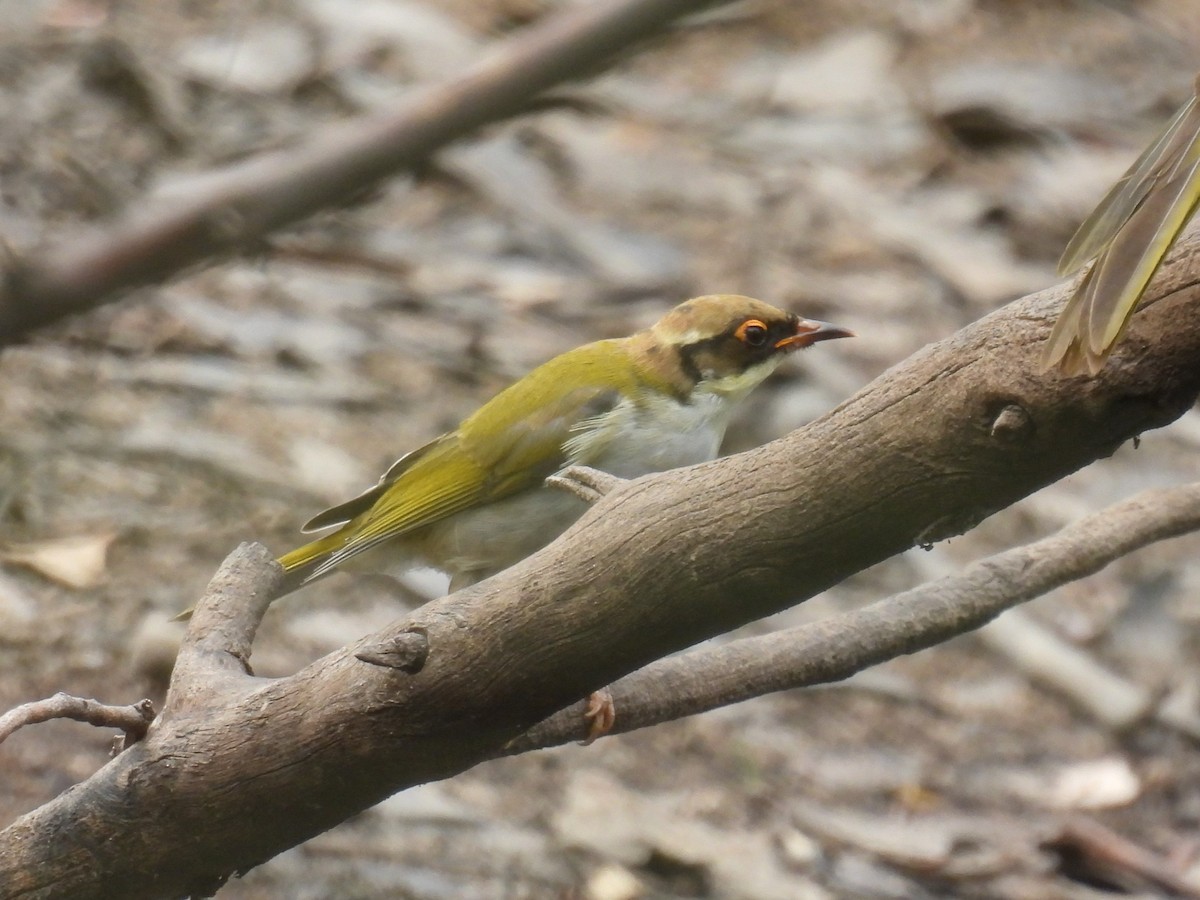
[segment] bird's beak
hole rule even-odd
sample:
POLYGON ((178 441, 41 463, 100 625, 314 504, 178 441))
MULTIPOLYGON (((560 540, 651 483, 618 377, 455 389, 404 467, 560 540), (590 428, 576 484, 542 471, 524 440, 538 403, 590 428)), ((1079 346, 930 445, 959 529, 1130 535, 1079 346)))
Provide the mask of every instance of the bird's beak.
POLYGON ((793 350, 803 348, 820 341, 857 336, 851 330, 826 322, 815 320, 799 319, 796 326, 796 333, 777 342, 774 348, 782 350, 793 350))

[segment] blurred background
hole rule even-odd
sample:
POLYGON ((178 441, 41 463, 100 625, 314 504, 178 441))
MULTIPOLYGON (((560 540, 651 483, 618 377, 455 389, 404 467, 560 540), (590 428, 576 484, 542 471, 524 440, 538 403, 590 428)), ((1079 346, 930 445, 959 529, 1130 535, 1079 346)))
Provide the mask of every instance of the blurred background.
MULTIPOLYGON (((161 695, 180 628, 166 619, 194 601, 226 553, 244 539, 287 551, 310 515, 367 487, 395 457, 449 428, 510 380, 573 345, 642 328, 675 302, 700 293, 741 292, 855 329, 861 337, 794 358, 749 404, 729 436, 730 452, 774 438, 819 415, 908 355, 1017 297, 1055 283, 1054 264, 1070 233, 1189 92, 1200 61, 1200 1, 766 0, 732 4, 688 22, 599 77, 561 90, 559 108, 503 124, 438 156, 419 179, 396 179, 273 240, 244 259, 202 269, 44 333, 0 357, 0 710, 62 690, 119 704, 161 695)), ((1030 605, 998 626, 827 688, 774 696, 631 735, 490 763, 450 781, 409 791, 231 883, 222 898, 697 898, 1200 896, 1200 764, 1197 741, 1200 538, 1152 548, 1030 605), (1134 843, 1145 866, 1105 858, 1117 835, 1134 843)), ((304 139, 323 125, 392 104, 413 86, 459 73, 503 35, 571 4, 549 0, 240 0, 0 0, 0 238, 16 253, 136 204, 146 189, 186 184, 213 167, 304 139)), ((1142 488, 1195 479, 1200 420, 1195 413, 930 551, 913 550, 743 634, 789 626, 872 601, 1029 540, 1142 488)), ((401 585, 340 574, 271 609, 254 649, 258 674, 283 675, 389 621, 443 585, 423 575, 401 585)), ((104 764, 111 734, 59 721, 22 731, 0 747, 0 825, 47 800, 104 764)))

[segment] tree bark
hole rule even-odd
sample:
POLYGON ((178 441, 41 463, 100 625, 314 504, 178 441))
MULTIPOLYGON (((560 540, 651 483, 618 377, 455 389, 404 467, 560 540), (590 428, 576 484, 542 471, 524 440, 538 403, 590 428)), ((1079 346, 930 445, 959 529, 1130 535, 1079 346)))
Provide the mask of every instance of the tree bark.
POLYGON ((1037 353, 1067 292, 1060 287, 1017 301, 891 369, 827 416, 767 446, 740 455, 623 484, 602 498, 569 532, 538 554, 482 584, 430 603, 396 624, 281 680, 259 680, 241 670, 270 586, 261 573, 274 567, 240 558, 257 601, 219 597, 224 569, 197 609, 166 707, 147 735, 86 781, 0 832, 0 896, 101 898, 117 883, 129 898, 202 893, 405 787, 450 776, 504 752, 506 744, 555 711, 659 657, 800 601, 897 552, 960 533, 991 513, 1184 413, 1200 391, 1200 316, 1195 312, 1198 241, 1192 239, 1167 264, 1114 360, 1094 379, 1035 373, 1037 353))

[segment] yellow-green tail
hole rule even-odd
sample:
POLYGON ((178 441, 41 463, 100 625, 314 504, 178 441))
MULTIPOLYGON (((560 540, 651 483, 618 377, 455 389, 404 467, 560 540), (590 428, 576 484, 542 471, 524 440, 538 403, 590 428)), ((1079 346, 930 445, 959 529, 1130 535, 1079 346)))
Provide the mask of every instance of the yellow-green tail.
MULTIPOLYGON (((274 599, 276 600, 296 590, 307 582, 312 574, 329 555, 342 547, 346 539, 343 528, 330 534, 301 546, 280 557, 276 561, 285 569, 285 575, 274 599)), ((174 617, 171 621, 185 621, 190 619, 195 607, 190 607, 174 617)))
POLYGON ((311 578, 314 572, 330 555, 343 547, 347 539, 347 530, 343 528, 301 546, 279 557, 276 561, 285 569, 285 576, 277 596, 281 597, 299 588, 311 578))

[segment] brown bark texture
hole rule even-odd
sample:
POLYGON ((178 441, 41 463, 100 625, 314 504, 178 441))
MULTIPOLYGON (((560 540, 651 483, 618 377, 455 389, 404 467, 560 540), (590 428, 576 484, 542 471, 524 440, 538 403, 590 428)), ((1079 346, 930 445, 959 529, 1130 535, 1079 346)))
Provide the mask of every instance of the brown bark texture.
MULTIPOLYGON (((878 663, 933 646, 984 625, 1003 612, 1065 584, 1096 573, 1115 560, 1153 543, 1200 530, 1200 482, 1166 488, 1150 489, 1076 521, 1049 537, 984 558, 957 572, 859 608, 795 627, 706 646, 656 661, 610 685, 607 690, 620 714, 610 733, 620 734, 775 692, 839 681, 878 663)), ((1092 670, 1086 698, 1119 730, 1153 715, 1190 736, 1200 735, 1193 720, 1168 716, 1147 693, 1111 675, 1100 679, 1092 670)), ((585 737, 584 702, 562 709, 508 744, 505 753, 516 754, 585 737)))
POLYGON ((1042 486, 1109 453, 1124 441, 1178 418, 1200 393, 1200 318, 1194 311, 1200 242, 1192 239, 1165 266, 1115 360, 1094 379, 1036 372, 1037 355, 1067 291, 1060 287, 1024 298, 912 356, 818 421, 762 448, 708 464, 639 479, 608 492, 576 526, 545 550, 487 582, 428 604, 389 628, 317 661, 288 679, 257 680, 243 669, 274 575, 263 550, 246 550, 230 559, 198 606, 164 711, 145 737, 87 780, 0 833, 0 897, 102 897, 119 884, 127 897, 177 896, 204 892, 405 787, 448 777, 505 752, 509 743, 555 711, 666 654, 793 604, 894 553, 956 534, 1042 486))

